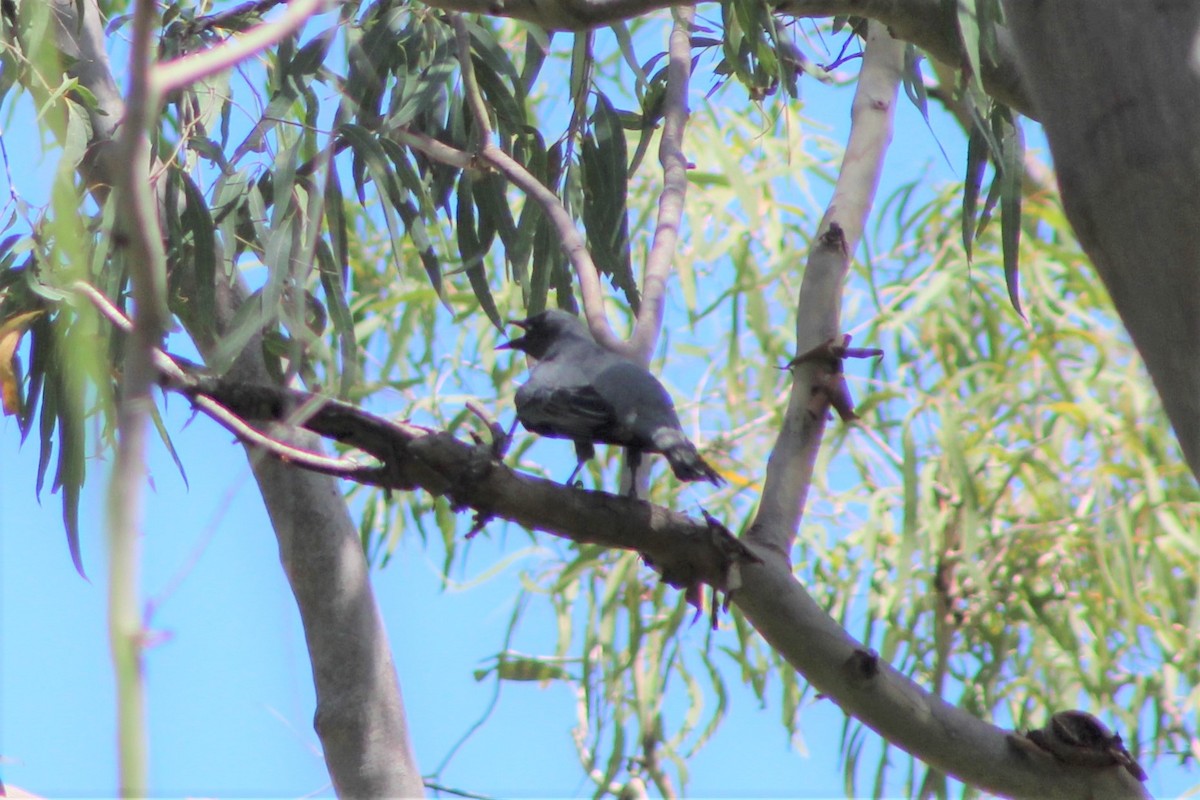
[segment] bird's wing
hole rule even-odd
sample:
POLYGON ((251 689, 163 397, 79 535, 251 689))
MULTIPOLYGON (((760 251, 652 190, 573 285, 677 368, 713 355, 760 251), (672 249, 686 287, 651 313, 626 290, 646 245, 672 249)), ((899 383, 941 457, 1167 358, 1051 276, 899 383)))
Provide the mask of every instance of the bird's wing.
POLYGON ((517 416, 526 429, 544 436, 584 441, 609 441, 606 433, 614 424, 613 408, 591 386, 584 384, 550 386, 532 381, 519 389, 516 398, 517 416))
POLYGON ((615 358, 604 363, 603 368, 590 378, 605 402, 612 408, 619 424, 628 429, 627 437, 646 439, 644 446, 649 444, 655 430, 662 427, 680 429, 680 423, 672 401, 665 388, 651 373, 639 366, 623 359, 615 358))

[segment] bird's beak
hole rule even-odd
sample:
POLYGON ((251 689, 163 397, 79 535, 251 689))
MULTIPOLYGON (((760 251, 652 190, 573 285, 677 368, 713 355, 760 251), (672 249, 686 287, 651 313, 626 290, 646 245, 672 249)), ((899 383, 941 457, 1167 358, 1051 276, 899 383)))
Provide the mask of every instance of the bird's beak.
MULTIPOLYGON (((521 346, 524 342, 524 335, 502 343, 496 346, 496 350, 507 349, 514 349, 519 350, 523 348, 521 346)), ((528 329, 528 323, 524 320, 508 320, 506 324, 515 325, 523 329, 528 329)))

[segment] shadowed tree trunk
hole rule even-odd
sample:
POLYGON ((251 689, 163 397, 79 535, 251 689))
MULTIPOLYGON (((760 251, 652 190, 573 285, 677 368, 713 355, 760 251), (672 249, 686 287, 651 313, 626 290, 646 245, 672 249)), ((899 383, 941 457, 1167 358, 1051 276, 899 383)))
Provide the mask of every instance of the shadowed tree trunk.
POLYGON ((1081 0, 1007 1, 1005 5, 1021 59, 1026 83, 1041 116, 1052 152, 1065 209, 1078 238, 1094 264, 1148 368, 1193 473, 1200 477, 1200 299, 1200 86, 1193 46, 1200 17, 1200 7, 1191 1, 1096 3, 1081 0))

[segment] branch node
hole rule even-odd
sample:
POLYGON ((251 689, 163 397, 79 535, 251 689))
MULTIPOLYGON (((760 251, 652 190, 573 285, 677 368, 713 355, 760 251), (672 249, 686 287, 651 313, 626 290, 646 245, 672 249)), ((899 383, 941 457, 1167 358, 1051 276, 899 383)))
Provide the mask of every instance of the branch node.
POLYGON ((1030 730, 1022 737, 1062 762, 1074 765, 1106 768, 1119 765, 1140 782, 1147 781, 1147 775, 1125 747, 1121 736, 1107 728, 1098 718, 1084 711, 1072 710, 1055 713, 1044 728, 1030 730))
POLYGON ((880 658, 877 652, 869 648, 856 648, 846 663, 846 669, 851 679, 857 683, 866 684, 873 680, 880 674, 880 658))

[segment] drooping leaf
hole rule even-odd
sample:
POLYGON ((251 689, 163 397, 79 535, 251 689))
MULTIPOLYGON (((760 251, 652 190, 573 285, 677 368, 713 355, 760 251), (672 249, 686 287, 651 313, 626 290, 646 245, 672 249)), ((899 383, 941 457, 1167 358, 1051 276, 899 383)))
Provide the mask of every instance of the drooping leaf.
POLYGON ((196 301, 198 314, 214 319, 215 311, 216 265, 215 228, 212 217, 202 193, 189 175, 181 172, 181 181, 186 200, 186 205, 181 220, 191 237, 193 249, 191 268, 195 271, 196 301))
POLYGON ((606 97, 598 95, 588 131, 583 141, 581 165, 583 169, 583 220, 588 236, 589 248, 601 272, 609 276, 615 286, 622 290, 631 307, 636 313, 640 299, 630 257, 627 205, 628 181, 625 134, 618 115, 606 97))
POLYGON ((976 222, 976 213, 979 194, 988 159, 986 141, 978 130, 973 125, 968 136, 967 163, 964 181, 961 220, 963 246, 968 262, 972 257, 972 248, 977 231, 976 222))
MULTIPOLYGON (((85 477, 84 389, 82 375, 72 373, 73 365, 60 363, 56 389, 58 400, 56 404, 58 436, 58 463, 51 491, 61 491, 63 518, 70 555, 77 572, 86 579, 86 574, 82 564, 79 530, 79 499, 85 477)), ((73 332, 72 337, 80 335, 73 332)))
POLYGON ((339 399, 347 399, 358 378, 358 349, 353 317, 347 302, 343 266, 337 262, 327 241, 323 238, 317 241, 315 251, 319 275, 328 305, 335 332, 339 341, 341 360, 341 376, 338 393, 339 399))
POLYGON ((472 191, 472 180, 469 172, 464 172, 460 180, 456 203, 457 214, 456 229, 461 258, 473 291, 482 308, 497 329, 504 331, 504 325, 492 293, 484 266, 484 258, 491 241, 481 241, 474 216, 474 203, 472 191))
POLYGON ((174 446, 157 405, 152 405, 150 409, 150 415, 156 430, 163 444, 166 448, 182 479, 186 488, 190 488, 190 486, 184 466, 174 446))
MULTIPOLYGON (((395 211, 402 219, 414 244, 431 283, 440 296, 442 292, 441 267, 417 208, 405 195, 397 171, 389 168, 389 160, 383 146, 370 132, 358 125, 344 125, 340 130, 353 149, 357 163, 362 163, 361 171, 368 173, 381 192, 385 201, 385 215, 392 237, 397 266, 401 266, 399 256, 402 251, 396 230, 392 229, 391 217, 388 208, 395 211)), ((356 180, 359 186, 360 198, 364 199, 361 174, 356 180)))
POLYGON ((1007 108, 998 108, 993 117, 993 123, 1002 147, 997 178, 1001 183, 1000 199, 1001 215, 1001 235, 1005 280, 1010 302, 1019 315, 1024 318, 1019 295, 1019 254, 1022 201, 1022 184, 1024 165, 1024 138, 1018 122, 1007 108))
POLYGON ((17 415, 21 413, 23 404, 20 394, 20 386, 22 378, 16 352, 19 342, 30 325, 45 312, 38 310, 19 314, 0 321, 0 407, 5 415, 17 415))

